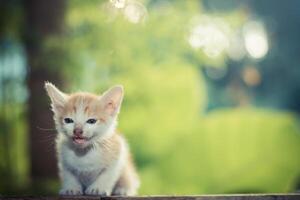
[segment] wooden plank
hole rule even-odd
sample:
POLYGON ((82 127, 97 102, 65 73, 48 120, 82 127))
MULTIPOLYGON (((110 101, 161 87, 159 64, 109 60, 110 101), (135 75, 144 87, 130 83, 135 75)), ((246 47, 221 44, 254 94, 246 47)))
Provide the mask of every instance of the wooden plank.
POLYGON ((295 193, 291 194, 247 194, 225 195, 217 195, 183 196, 144 196, 130 197, 110 196, 106 197, 88 196, 0 196, 0 200, 101 200, 156 200, 300 200, 300 193, 295 193))

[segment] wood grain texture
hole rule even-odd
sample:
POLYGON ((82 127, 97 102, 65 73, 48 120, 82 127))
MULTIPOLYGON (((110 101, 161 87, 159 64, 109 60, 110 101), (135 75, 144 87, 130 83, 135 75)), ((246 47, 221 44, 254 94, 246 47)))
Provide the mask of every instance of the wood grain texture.
POLYGON ((107 197, 87 196, 0 196, 0 200, 101 200, 156 200, 300 200, 300 193, 293 193, 291 194, 251 194, 221 195, 217 195, 183 196, 147 196, 129 197, 125 197, 111 196, 107 197))

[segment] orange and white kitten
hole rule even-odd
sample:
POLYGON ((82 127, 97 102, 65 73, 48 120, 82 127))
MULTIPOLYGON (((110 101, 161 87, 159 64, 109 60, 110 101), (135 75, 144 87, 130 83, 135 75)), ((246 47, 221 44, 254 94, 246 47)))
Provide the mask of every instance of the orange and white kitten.
POLYGON ((139 180, 132 161, 130 155, 127 143, 123 137, 116 132, 117 116, 119 112, 123 97, 123 86, 117 86, 113 87, 100 96, 88 93, 82 93, 66 94, 57 89, 53 84, 46 82, 45 87, 52 103, 51 105, 53 110, 55 123, 58 133, 56 141, 58 160, 58 165, 62 182, 61 195, 78 195, 82 194, 107 196, 105 195, 135 195, 139 186, 139 180))

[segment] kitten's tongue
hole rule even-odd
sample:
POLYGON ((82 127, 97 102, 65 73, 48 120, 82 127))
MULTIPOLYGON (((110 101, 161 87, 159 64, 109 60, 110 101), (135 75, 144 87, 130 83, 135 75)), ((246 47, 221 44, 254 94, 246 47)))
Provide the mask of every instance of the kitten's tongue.
POLYGON ((86 141, 86 139, 81 137, 74 137, 73 140, 76 144, 84 144, 86 141))

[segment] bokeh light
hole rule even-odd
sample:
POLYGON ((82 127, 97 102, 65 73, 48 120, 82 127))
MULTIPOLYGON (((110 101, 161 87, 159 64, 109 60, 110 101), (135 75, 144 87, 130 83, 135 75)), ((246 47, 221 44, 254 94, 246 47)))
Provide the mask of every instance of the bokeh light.
POLYGON ((191 29, 190 34, 188 38, 188 41, 191 46, 196 49, 202 49, 205 54, 209 57, 213 58, 218 56, 229 46, 229 42, 227 34, 229 30, 228 26, 222 19, 218 18, 214 18, 207 16, 201 16, 194 19, 192 24, 194 24, 191 29))
POLYGON ((245 45, 246 49, 250 56, 256 59, 258 59, 264 57, 267 53, 269 48, 268 43, 266 32, 262 24, 262 23, 255 21, 251 21, 246 24, 244 28, 244 33, 245 45))
POLYGON ((145 7, 140 3, 136 1, 130 1, 126 6, 124 9, 124 14, 125 16, 128 20, 129 21, 133 23, 137 23, 141 22, 145 20, 147 15, 147 11, 145 7))
POLYGON ((126 4, 126 0, 110 0, 111 3, 117 8, 124 8, 126 4))
POLYGON ((243 71, 242 78, 243 76, 243 81, 244 81, 246 85, 251 86, 256 86, 260 84, 261 82, 261 76, 259 71, 253 66, 247 66, 243 71))

